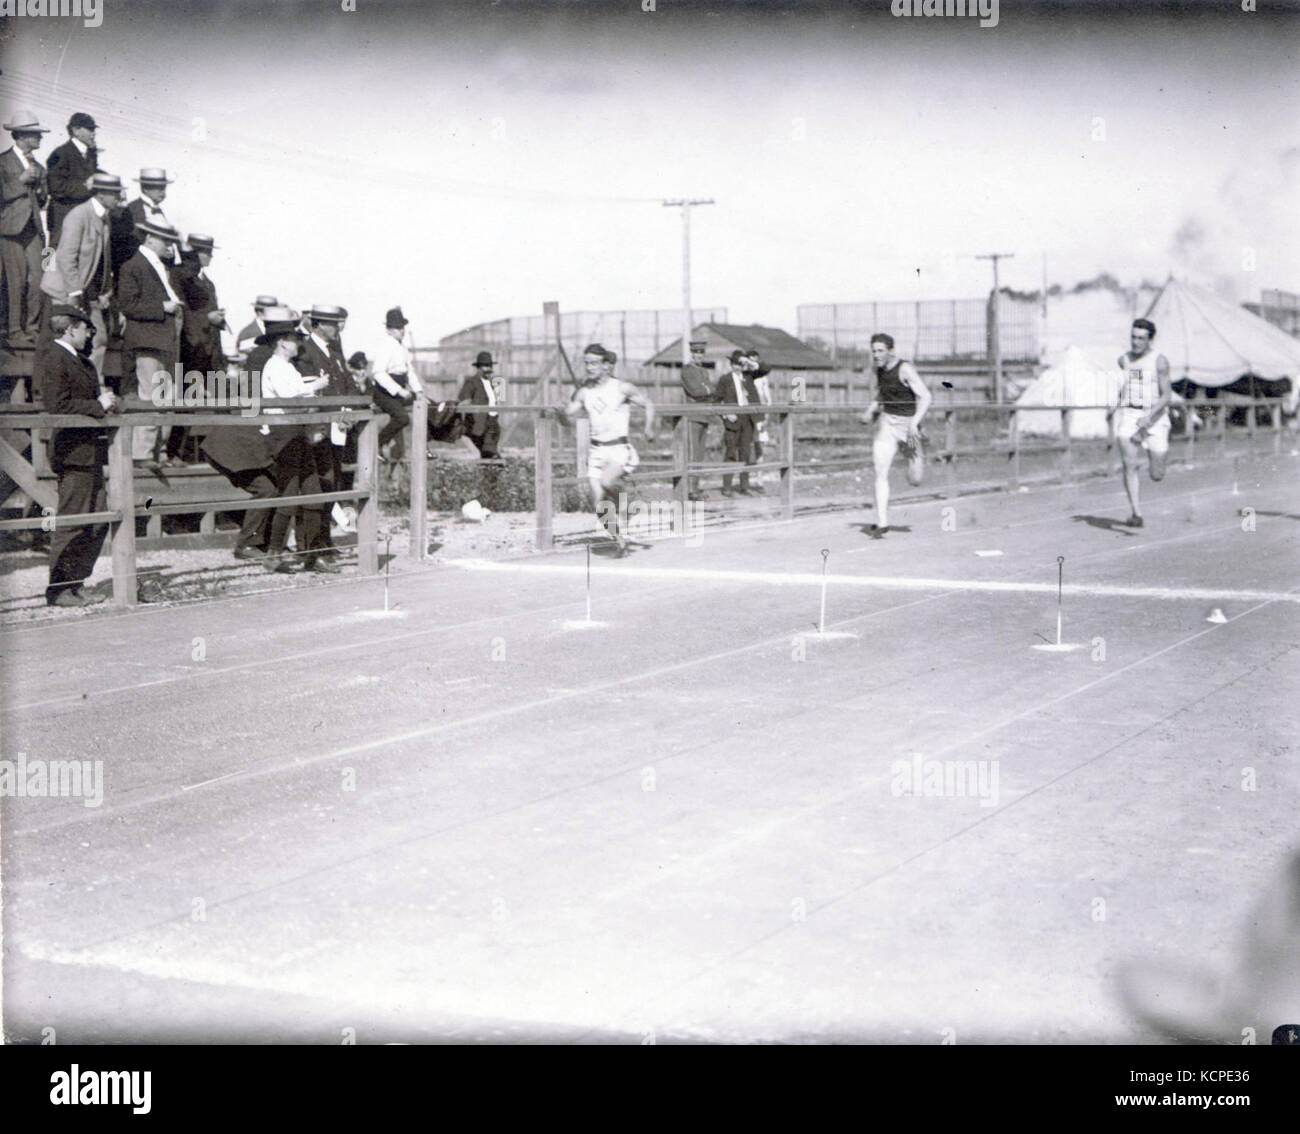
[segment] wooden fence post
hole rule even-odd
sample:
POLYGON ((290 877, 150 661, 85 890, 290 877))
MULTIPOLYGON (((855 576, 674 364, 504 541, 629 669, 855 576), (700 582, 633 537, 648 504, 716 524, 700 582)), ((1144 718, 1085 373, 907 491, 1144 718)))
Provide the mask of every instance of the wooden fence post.
POLYGON ((1010 415, 1009 431, 1012 448, 1011 458, 1012 464, 1010 479, 1010 486, 1012 490, 1018 489, 1020 481, 1020 459, 1018 414, 1013 410, 1010 415))
POLYGON ((363 424, 358 440, 354 483, 367 490, 368 496, 357 504, 357 538, 358 564, 362 574, 373 575, 378 573, 378 521, 380 482, 378 471, 378 418, 373 416, 363 424))
POLYGON ((534 420, 534 455, 535 473, 534 477, 535 542, 538 551, 551 551, 553 542, 552 433, 552 425, 547 409, 542 407, 534 420))
POLYGON ((673 475, 673 494, 676 501, 681 505, 681 516, 687 515, 691 481, 690 466, 691 461, 690 442, 690 434, 691 424, 684 415, 676 419, 674 423, 671 444, 673 475))
POLYGON ((428 399, 422 391, 413 400, 411 414, 411 437, 409 503, 410 511, 408 557, 420 561, 425 558, 428 540, 427 507, 427 420, 428 399))
POLYGON ((137 602, 137 585, 132 441, 133 427, 124 424, 117 427, 111 438, 109 446, 109 476, 107 488, 107 497, 110 510, 118 513, 120 520, 110 526, 110 531, 114 604, 118 606, 134 606, 137 602))
MULTIPOLYGON (((947 475, 946 482, 947 490, 946 495, 952 497, 956 475, 956 447, 957 443, 956 420, 956 411, 950 407, 944 411, 945 441, 945 447, 947 451, 947 475)), ((951 403, 951 392, 949 398, 951 403)))
POLYGON ((1073 461, 1071 430, 1071 416, 1072 410, 1068 407, 1061 409, 1061 422, 1063 445, 1061 456, 1061 478, 1063 485, 1071 481, 1073 461))
POLYGON ((780 475, 780 489, 782 517, 788 521, 792 521, 794 517, 794 508, 795 414, 790 411, 780 415, 780 423, 782 435, 783 464, 780 475))

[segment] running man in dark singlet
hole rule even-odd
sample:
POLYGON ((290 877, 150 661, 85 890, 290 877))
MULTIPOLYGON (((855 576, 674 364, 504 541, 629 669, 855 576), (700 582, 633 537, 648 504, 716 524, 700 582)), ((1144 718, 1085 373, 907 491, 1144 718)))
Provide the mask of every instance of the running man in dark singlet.
POLYGON ((1156 332, 1155 325, 1145 318, 1133 321, 1131 329, 1130 351, 1119 358, 1118 365, 1123 373, 1118 404, 1112 412, 1115 416, 1115 430, 1121 454, 1124 482, 1131 508, 1128 526, 1143 527, 1139 497, 1139 472, 1140 450, 1147 449, 1151 480, 1159 482, 1165 476, 1171 422, 1167 410, 1172 398, 1168 360, 1150 348, 1156 332))
POLYGON ((912 364, 898 358, 894 352, 894 340, 889 334, 877 333, 871 337, 871 348, 876 376, 876 384, 871 405, 862 418, 868 424, 876 416, 876 428, 873 443, 875 522, 870 532, 877 537, 888 529, 889 471, 895 455, 901 448, 906 459, 908 481, 915 487, 922 482, 924 471, 924 458, 919 426, 931 403, 931 395, 912 364))

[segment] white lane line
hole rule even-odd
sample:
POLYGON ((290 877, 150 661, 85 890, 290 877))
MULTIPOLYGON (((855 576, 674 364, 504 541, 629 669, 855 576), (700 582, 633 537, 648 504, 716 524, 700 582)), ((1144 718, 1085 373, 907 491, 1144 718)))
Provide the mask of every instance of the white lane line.
MULTIPOLYGON (((1057 594, 1057 583, 1018 582, 924 577, 834 574, 825 576, 812 572, 784 572, 682 567, 638 567, 621 565, 613 570, 621 577, 662 580, 688 580, 735 583, 751 587, 760 584, 776 586, 820 586, 823 578, 836 585, 894 590, 937 590, 950 592, 1029 594, 1057 594)), ((1129 586, 1102 584, 1072 584, 1062 587, 1063 593, 1076 596, 1170 600, 1216 600, 1250 602, 1300 602, 1300 594, 1284 591, 1129 586)), ((448 561, 450 565, 469 571, 534 574, 582 575, 585 569, 582 564, 506 563, 469 559, 448 561)))
MULTIPOLYGON (((459 730, 578 698, 584 698, 631 684, 639 684, 701 665, 707 665, 779 644, 786 645, 801 631, 787 631, 782 634, 732 649, 694 658, 575 689, 558 690, 546 696, 384 736, 361 743, 301 758, 248 768, 208 782, 217 783, 254 779, 290 770, 297 771, 337 759, 435 735, 450 730, 459 730)), ((880 609, 833 623, 831 628, 847 626, 944 599, 949 594, 942 593, 880 609)), ((177 793, 171 788, 118 805, 95 809, 92 818, 106 818, 129 809, 173 799, 177 793)), ((77 816, 21 829, 16 834, 27 835, 83 821, 87 816, 77 816)))

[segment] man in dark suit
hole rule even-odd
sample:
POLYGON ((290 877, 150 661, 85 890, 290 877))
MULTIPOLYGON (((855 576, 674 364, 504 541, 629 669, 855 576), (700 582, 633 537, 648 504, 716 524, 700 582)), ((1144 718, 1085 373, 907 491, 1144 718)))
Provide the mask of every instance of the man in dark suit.
MULTIPOLYGON (((459 405, 492 406, 497 404, 497 394, 493 382, 494 360, 488 351, 480 351, 475 360, 475 373, 465 378, 458 396, 459 405)), ((479 451, 481 458, 487 459, 499 457, 500 424, 498 414, 493 410, 464 414, 466 424, 465 435, 471 439, 479 451)))
POLYGON ((268 309, 280 307, 279 299, 274 296, 265 294, 257 296, 253 304, 254 319, 240 331, 236 339, 236 349, 249 354, 258 346, 257 340, 265 334, 264 314, 268 309))
MULTIPOLYGON (((186 374, 195 371, 204 374, 223 371, 225 367, 221 346, 220 331, 225 322, 225 315, 218 303, 215 286, 206 273, 215 245, 213 238, 204 234, 190 233, 188 244, 173 272, 174 285, 182 300, 179 357, 182 371, 186 374)), ((167 442, 164 464, 182 465, 186 463, 180 455, 190 431, 181 425, 171 429, 167 442)))
MULTIPOLYGON (((697 403, 710 404, 716 400, 709 373, 705 366, 706 340, 690 341, 690 362, 684 365, 681 372, 681 384, 686 401, 697 403)), ((693 417, 687 419, 687 444, 688 459, 693 463, 702 462, 706 456, 708 417, 693 417)), ((701 490, 698 477, 690 477, 689 500, 708 500, 708 493, 701 490)))
MULTIPOLYGON (((718 403, 736 405, 757 405, 762 401, 752 379, 746 373, 744 367, 744 352, 737 350, 730 355, 730 371, 719 379, 715 387, 715 398, 718 403)), ((755 432, 755 417, 749 414, 724 414, 724 460, 728 462, 741 462, 747 466, 755 463, 753 448, 755 432)), ((724 496, 753 494, 749 481, 749 472, 740 472, 739 488, 733 492, 733 477, 731 473, 724 474, 722 492, 724 496)))
MULTIPOLYGON (((161 206, 167 195, 167 186, 172 183, 164 168, 142 168, 138 180, 141 188, 141 196, 131 201, 121 213, 114 216, 112 226, 112 270, 116 279, 121 268, 139 248, 141 242, 135 227, 146 220, 158 225, 174 227, 161 206)), ((173 257, 172 263, 179 263, 178 258, 173 257)))
MULTIPOLYGON (((306 317, 309 333, 294 363, 304 375, 323 375, 328 382, 321 392, 322 396, 335 397, 349 396, 354 392, 352 379, 341 350, 341 332, 349 313, 342 306, 318 305, 307 310, 306 317)), ((346 427, 339 423, 332 423, 327 437, 312 447, 322 492, 330 492, 343 490, 342 454, 347 440, 346 427)), ((330 554, 339 554, 332 544, 331 517, 336 505, 329 504, 322 506, 316 548, 330 554)), ((346 514, 340 509, 340 525, 346 528, 348 524, 346 514)))
MULTIPOLYGON (((122 349, 134 360, 138 402, 147 405, 154 404, 157 371, 167 376, 172 373, 178 360, 179 328, 183 303, 174 287, 164 259, 180 239, 174 228, 143 222, 138 229, 144 241, 136 254, 123 265, 119 278, 117 296, 118 308, 126 320, 122 349)), ((137 462, 156 468, 160 466, 160 429, 155 426, 140 426, 134 430, 133 456, 137 462)))
POLYGON ((46 244, 42 211, 48 199, 46 170, 33 156, 48 130, 40 125, 34 113, 22 110, 3 126, 13 137, 13 147, 0 154, 0 263, 7 292, 7 345, 19 347, 34 347, 40 323, 42 254, 46 244))
MULTIPOLYGON (((93 367, 80 354, 94 330, 88 314, 71 305, 56 305, 50 317, 51 331, 58 336, 37 362, 43 406, 47 413, 103 417, 115 404, 115 395, 101 385, 93 367)), ((107 511, 103 466, 108 455, 104 430, 91 428, 56 429, 50 442, 51 467, 58 476, 58 515, 63 516, 107 511)), ((50 540, 47 604, 76 608, 101 600, 82 594, 82 582, 91 575, 107 532, 107 524, 57 527, 50 540)))
POLYGON ((69 140, 52 151, 47 164, 49 203, 47 214, 47 226, 50 242, 57 245, 61 232, 63 219, 72 208, 88 200, 93 193, 86 183, 98 170, 98 153, 95 143, 96 123, 89 114, 78 112, 72 115, 67 125, 69 140))

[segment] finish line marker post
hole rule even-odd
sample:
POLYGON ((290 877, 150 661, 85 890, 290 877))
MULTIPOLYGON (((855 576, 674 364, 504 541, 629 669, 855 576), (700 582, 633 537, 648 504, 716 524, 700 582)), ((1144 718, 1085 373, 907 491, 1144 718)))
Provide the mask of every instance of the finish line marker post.
POLYGON ((592 616, 591 593, 591 543, 586 543, 585 548, 586 555, 585 580, 585 599, 586 617, 582 620, 571 619, 563 621, 563 628, 567 630, 586 629, 602 627, 607 623, 593 621, 592 616))
POLYGON ((1058 555, 1057 559, 1058 567, 1058 591, 1057 634, 1055 643, 1034 644, 1032 648, 1042 651, 1059 652, 1068 652, 1082 648, 1080 644, 1062 642, 1063 619, 1062 612, 1063 570, 1064 556, 1058 555))
POLYGON ((826 631, 825 626, 826 604, 828 577, 827 579, 827 567, 830 550, 825 548, 820 551, 823 561, 821 583, 820 608, 819 618, 815 637, 822 640, 856 638, 857 634, 845 631, 826 631))

